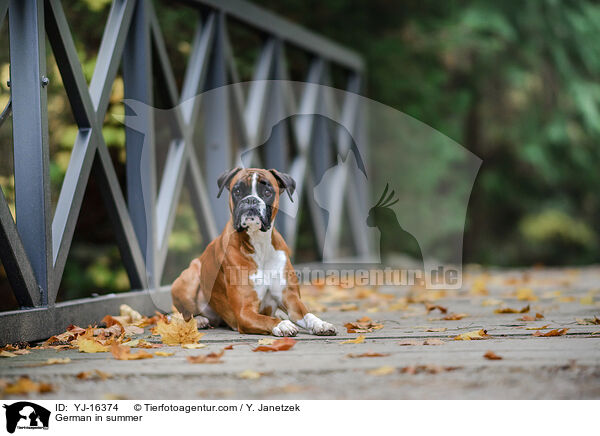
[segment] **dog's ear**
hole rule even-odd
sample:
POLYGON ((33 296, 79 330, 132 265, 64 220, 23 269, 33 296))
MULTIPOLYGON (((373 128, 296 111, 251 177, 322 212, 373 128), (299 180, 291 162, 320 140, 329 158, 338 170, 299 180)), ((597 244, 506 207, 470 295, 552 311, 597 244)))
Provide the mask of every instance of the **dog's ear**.
POLYGON ((296 183, 294 179, 289 175, 285 173, 280 172, 274 169, 270 169, 270 171, 276 179, 280 190, 280 194, 285 190, 287 192, 291 202, 293 202, 292 196, 294 192, 296 187, 296 183))
POLYGON ((232 179, 242 168, 241 167, 237 167, 235 168, 225 172, 218 178, 217 182, 219 189, 217 196, 218 199, 221 195, 223 190, 226 186, 228 190, 229 189, 229 185, 232 179))

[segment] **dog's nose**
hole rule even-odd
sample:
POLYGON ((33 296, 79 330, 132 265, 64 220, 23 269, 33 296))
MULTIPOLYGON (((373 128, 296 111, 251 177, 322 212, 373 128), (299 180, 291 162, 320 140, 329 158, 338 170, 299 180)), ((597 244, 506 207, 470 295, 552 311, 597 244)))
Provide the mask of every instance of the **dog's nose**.
POLYGON ((258 199, 255 197, 247 197, 241 201, 241 202, 250 206, 256 206, 260 203, 258 203, 258 199))

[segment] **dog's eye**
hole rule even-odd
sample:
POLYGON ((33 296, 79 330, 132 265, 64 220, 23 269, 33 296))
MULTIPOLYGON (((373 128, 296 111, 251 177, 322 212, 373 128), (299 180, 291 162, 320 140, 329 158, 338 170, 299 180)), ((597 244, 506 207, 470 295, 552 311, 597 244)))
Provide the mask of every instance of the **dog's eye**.
POLYGON ((272 195, 272 191, 268 189, 267 188, 264 192, 265 197, 270 197, 272 195))
POLYGON ((240 195, 241 191, 239 187, 236 187, 233 192, 235 196, 236 195, 240 195))

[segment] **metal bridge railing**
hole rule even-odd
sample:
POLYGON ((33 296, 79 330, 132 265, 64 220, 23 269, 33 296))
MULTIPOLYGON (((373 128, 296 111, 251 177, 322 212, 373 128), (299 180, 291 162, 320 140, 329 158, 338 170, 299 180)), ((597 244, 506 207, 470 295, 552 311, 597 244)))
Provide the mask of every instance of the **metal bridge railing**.
MULTIPOLYGON (((226 220, 226 212, 217 202, 215 181, 220 173, 233 165, 234 147, 229 130, 235 122, 245 140, 258 133, 263 119, 280 106, 275 101, 312 108, 322 103, 322 97, 306 91, 297 103, 291 94, 275 96, 252 84, 245 102, 242 93, 236 93, 227 105, 222 100, 200 115, 197 103, 183 106, 179 104, 205 90, 237 82, 237 75, 227 30, 229 18, 243 22, 264 36, 261 53, 254 69, 254 80, 288 79, 284 50, 289 44, 300 48, 312 55, 306 82, 330 84, 330 64, 339 65, 350 71, 346 90, 358 93, 362 88, 363 60, 353 52, 249 3, 237 0, 189 0, 184 2, 201 10, 182 89, 179 96, 153 2, 149 0, 115 0, 110 9, 91 83, 87 86, 61 2, 57 0, 0 0, 0 27, 8 16, 10 45, 10 84, 12 108, 16 221, 0 189, 0 257, 21 310, 0 312, 0 343, 43 338, 62 330, 70 323, 85 325, 97 322, 104 314, 117 311, 120 303, 134 305, 139 311, 152 313, 156 298, 167 305, 171 298, 165 289, 150 298, 146 289, 159 286, 180 193, 184 184, 189 190, 200 228, 207 241, 213 239, 226 220), (86 187, 90 177, 98 182, 119 244, 119 248, 132 288, 140 291, 56 303, 56 298, 86 187), (153 103, 154 81, 160 81, 170 105, 176 107, 180 138, 171 142, 162 179, 157 181, 152 116, 148 114, 145 136, 126 128, 126 161, 127 199, 121 189, 101 130, 119 65, 123 74, 125 98, 145 103, 149 111, 153 103), (50 42, 79 129, 54 215, 50 198, 45 34, 50 42), (201 157, 192 143, 198 116, 206 116, 204 138, 218 138, 218 147, 205 147, 201 157), (161 74, 154 78, 152 65, 158 64, 161 74)), ((314 149, 333 146, 313 131, 293 133, 307 135, 313 145, 297 155, 283 158, 271 150, 264 163, 279 162, 297 179, 307 179, 302 192, 315 186, 306 169, 314 149)), ((311 213, 312 225, 321 245, 326 225, 321 214, 311 213)), ((339 109, 359 128, 357 104, 345 104, 339 109)), ((284 233, 293 248, 298 226, 293 223, 284 227, 284 233)), ((355 207, 366 204, 365 195, 345 196, 355 207)), ((356 248, 363 253, 368 250, 367 242, 357 234, 356 248)), ((333 214, 341 215, 343 209, 339 207, 333 214)))

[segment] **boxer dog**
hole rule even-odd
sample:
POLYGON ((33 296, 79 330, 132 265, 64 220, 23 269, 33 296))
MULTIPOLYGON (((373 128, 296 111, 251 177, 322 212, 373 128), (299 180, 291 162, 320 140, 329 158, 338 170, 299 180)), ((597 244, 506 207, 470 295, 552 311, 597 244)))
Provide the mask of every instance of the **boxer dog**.
POLYGON ((287 192, 291 200, 295 187, 295 181, 288 175, 273 169, 269 170, 253 168, 243 169, 238 167, 224 173, 218 178, 219 197, 226 187, 230 192, 229 203, 231 217, 220 236, 211 242, 200 257, 193 260, 172 285, 173 303, 186 321, 196 315, 199 328, 219 325, 223 320, 230 328, 246 334, 271 334, 277 336, 296 336, 299 327, 315 335, 336 335, 334 325, 323 321, 308 311, 300 298, 298 280, 289 258, 289 250, 281 235, 274 227, 280 196, 287 192), (288 315, 289 320, 282 320, 274 315, 278 308, 288 315))

